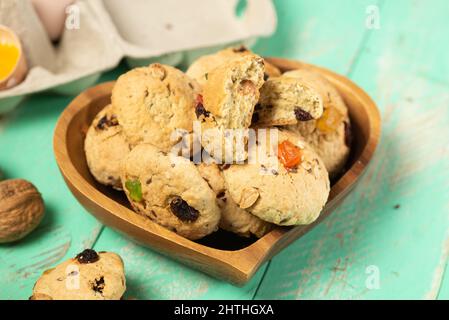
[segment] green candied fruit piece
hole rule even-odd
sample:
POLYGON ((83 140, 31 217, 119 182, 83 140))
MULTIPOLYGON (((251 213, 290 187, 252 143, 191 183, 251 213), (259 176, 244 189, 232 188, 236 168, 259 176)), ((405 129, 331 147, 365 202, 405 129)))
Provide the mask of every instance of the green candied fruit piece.
POLYGON ((125 183, 125 187, 129 192, 130 198, 134 201, 138 202, 142 201, 142 191, 141 184, 139 180, 127 180, 125 183))

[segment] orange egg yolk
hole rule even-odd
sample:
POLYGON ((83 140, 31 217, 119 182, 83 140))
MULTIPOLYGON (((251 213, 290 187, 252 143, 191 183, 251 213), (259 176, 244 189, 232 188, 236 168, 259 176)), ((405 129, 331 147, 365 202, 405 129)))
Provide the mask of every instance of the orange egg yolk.
POLYGON ((14 70, 18 62, 19 58, 19 50, 14 44, 6 42, 2 42, 0 39, 0 80, 5 80, 14 70))

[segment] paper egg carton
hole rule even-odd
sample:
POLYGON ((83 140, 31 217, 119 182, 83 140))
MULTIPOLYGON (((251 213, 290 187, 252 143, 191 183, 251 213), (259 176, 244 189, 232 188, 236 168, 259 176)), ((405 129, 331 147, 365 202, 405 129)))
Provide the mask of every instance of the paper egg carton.
POLYGON ((84 89, 97 81, 102 72, 114 68, 124 57, 131 67, 146 65, 155 61, 176 66, 186 67, 199 56, 233 44, 242 43, 251 46, 257 37, 270 35, 274 31, 276 24, 276 14, 271 0, 246 0, 246 8, 239 17, 235 11, 239 0, 165 0, 161 1, 135 0, 131 1, 117 0, 79 0, 74 3, 76 9, 69 11, 73 18, 79 18, 79 29, 76 22, 71 24, 72 28, 66 28, 58 44, 54 45, 50 40, 32 5, 31 0, 0 0, 0 23, 13 29, 19 37, 29 66, 28 76, 22 83, 10 89, 0 92, 0 113, 15 106, 25 95, 49 89, 58 93, 74 94, 84 89))

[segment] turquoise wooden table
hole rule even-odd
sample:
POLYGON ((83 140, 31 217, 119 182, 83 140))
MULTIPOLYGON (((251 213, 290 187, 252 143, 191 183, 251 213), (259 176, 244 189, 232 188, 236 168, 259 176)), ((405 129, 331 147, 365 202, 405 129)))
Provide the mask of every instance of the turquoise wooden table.
MULTIPOLYGON (((73 97, 39 94, 28 99, 17 109, 3 118, 0 123, 0 167, 8 178, 19 177, 33 181, 43 194, 47 207, 46 218, 36 231, 19 243, 0 246, 0 299, 26 299, 31 293, 33 284, 44 270, 74 255, 86 247, 117 252, 123 257, 126 266, 128 287, 126 298, 147 299, 229 299, 382 299, 410 298, 449 299, 449 271, 447 265, 449 254, 449 40, 449 2, 445 0, 365 0, 276 0, 280 26, 273 37, 259 41, 255 49, 260 54, 299 59, 327 67, 351 78, 368 92, 380 106, 383 120, 383 132, 380 146, 374 160, 356 189, 326 221, 263 266, 251 282, 242 288, 211 278, 134 243, 99 223, 78 204, 65 185, 56 166, 52 150, 52 136, 57 117, 73 97)), ((112 79, 125 70, 123 66, 104 75, 100 81, 112 79)))

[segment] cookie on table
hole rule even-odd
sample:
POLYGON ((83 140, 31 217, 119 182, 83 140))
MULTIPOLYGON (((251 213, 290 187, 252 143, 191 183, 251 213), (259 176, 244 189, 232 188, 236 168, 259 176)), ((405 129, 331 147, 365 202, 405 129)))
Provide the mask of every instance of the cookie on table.
POLYGON ((139 213, 180 235, 189 239, 199 239, 217 230, 220 217, 220 210, 217 205, 215 194, 201 176, 194 164, 185 158, 164 152, 149 144, 140 144, 131 151, 123 162, 121 179, 123 183, 123 188, 134 209, 139 213))
POLYGON ((120 180, 120 164, 121 160, 130 150, 130 146, 123 133, 117 118, 112 109, 112 105, 108 105, 97 114, 87 132, 84 145, 87 163, 90 171, 96 180, 102 184, 111 186, 119 191, 123 188, 120 180))
POLYGON ((197 166, 200 173, 209 185, 216 195, 218 205, 221 210, 221 218, 219 226, 223 229, 234 233, 244 237, 249 237, 253 235, 260 238, 273 229, 273 225, 251 214, 237 205, 233 200, 229 193, 226 189, 224 180, 219 168, 216 164, 210 164, 200 163, 197 166))
POLYGON ((328 174, 323 163, 317 154, 308 146, 300 135, 288 131, 271 128, 268 132, 277 132, 277 138, 267 139, 266 149, 258 150, 258 156, 252 162, 250 157, 247 164, 241 165, 231 165, 228 169, 223 171, 226 187, 234 201, 242 208, 263 220, 275 224, 285 226, 310 224, 317 219, 327 200, 330 189, 328 174), (260 157, 263 153, 267 158, 260 157))
POLYGON ((144 142, 152 144, 160 149, 168 152, 180 140, 171 138, 176 129, 191 133, 195 116, 194 108, 197 94, 195 81, 186 76, 182 71, 169 66, 155 63, 148 66, 134 69, 119 77, 112 91, 112 104, 128 141, 133 145, 144 142))
POLYGON ((35 284, 33 290, 33 295, 29 298, 32 300, 117 300, 121 299, 126 289, 126 281, 123 261, 117 254, 110 252, 96 252, 91 249, 86 249, 75 257, 64 262, 52 269, 45 271, 35 284))
POLYGON ((260 97, 259 102, 255 109, 253 116, 253 125, 262 126, 271 126, 295 124, 300 121, 307 121, 321 117, 323 110, 323 104, 321 96, 315 90, 304 84, 298 79, 291 77, 284 77, 271 77, 264 83, 260 91, 260 97))
POLYGON ((352 138, 350 121, 347 107, 341 96, 333 85, 326 79, 322 76, 312 71, 300 69, 284 73, 283 77, 289 77, 297 79, 309 86, 319 93, 323 100, 323 115, 318 119, 305 122, 299 122, 294 125, 288 126, 289 129, 302 135, 310 146, 316 151, 323 161, 332 179, 338 176, 343 170, 349 155, 351 142, 352 138))
MULTIPOLYGON (((250 50, 243 46, 238 47, 231 47, 217 52, 213 54, 203 56, 194 61, 191 65, 186 72, 187 75, 198 82, 202 86, 207 82, 208 78, 208 73, 221 65, 228 63, 230 60, 247 55, 253 54, 250 50)), ((267 79, 270 77, 280 76, 282 74, 278 68, 264 60, 265 70, 264 78, 267 79)))

